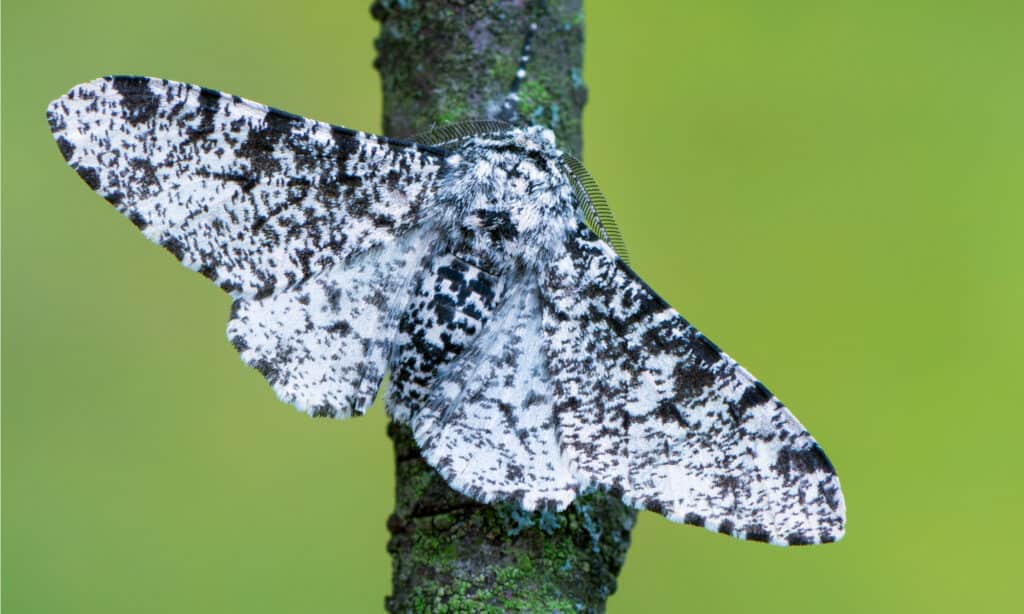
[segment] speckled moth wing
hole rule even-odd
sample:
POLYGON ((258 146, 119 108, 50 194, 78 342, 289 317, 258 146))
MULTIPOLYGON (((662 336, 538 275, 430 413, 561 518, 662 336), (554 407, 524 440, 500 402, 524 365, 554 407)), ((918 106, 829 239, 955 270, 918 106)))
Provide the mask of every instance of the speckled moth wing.
POLYGON ((373 401, 386 371, 388 356, 398 330, 398 319, 408 303, 415 279, 424 267, 430 245, 429 234, 409 232, 392 242, 379 245, 323 272, 294 288, 260 300, 236 299, 228 327, 228 336, 245 362, 263 374, 282 400, 313 416, 343 418, 366 411, 373 401))
POLYGON ((262 298, 295 285, 335 263, 388 241, 417 224, 420 208, 432 190, 441 161, 439 152, 295 116, 254 102, 193 85, 143 77, 107 77, 77 86, 49 106, 48 117, 53 134, 65 159, 91 187, 137 225, 146 237, 168 249, 186 266, 210 278, 235 297, 262 298))
POLYGON ((543 330, 552 382, 553 412, 562 451, 580 484, 598 484, 633 505, 660 513, 675 521, 696 525, 739 538, 788 545, 830 542, 840 538, 844 532, 845 506, 833 467, 816 442, 790 412, 764 386, 708 340, 659 297, 594 234, 582 226, 542 274, 543 330))
POLYGON ((548 342, 541 328, 541 304, 536 276, 522 271, 505 279, 506 292, 480 332, 460 356, 440 368, 423 410, 411 414, 410 425, 427 461, 437 469, 453 488, 480 501, 515 501, 527 509, 564 509, 576 496, 579 485, 559 450, 552 407, 551 382, 545 349, 548 342))
POLYGON ((390 356, 391 379, 387 395, 387 410, 393 419, 402 423, 409 423, 413 415, 429 401, 431 389, 437 379, 443 375, 439 370, 458 357, 477 336, 501 297, 503 285, 500 278, 450 253, 440 253, 428 259, 413 284, 407 305, 400 317, 390 356))
POLYGON ((195 86, 145 77, 109 77, 82 84, 52 103, 47 111, 51 129, 65 159, 91 187, 129 218, 148 238, 168 249, 186 266, 207 276, 236 299, 227 333, 245 362, 261 371, 282 399, 313 415, 345 416, 364 411, 373 399, 384 372, 399 310, 404 307, 410 281, 432 241, 430 224, 420 223, 420 210, 429 203, 443 152, 304 119, 238 97, 195 86))

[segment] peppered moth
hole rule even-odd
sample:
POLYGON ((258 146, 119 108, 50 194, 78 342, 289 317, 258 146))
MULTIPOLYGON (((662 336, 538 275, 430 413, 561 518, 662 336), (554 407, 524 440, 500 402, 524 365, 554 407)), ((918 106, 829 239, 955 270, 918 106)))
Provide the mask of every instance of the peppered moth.
POLYGON ((427 461, 456 489, 484 502, 514 500, 527 509, 562 509, 589 487, 603 488, 634 506, 735 537, 786 546, 836 541, 844 532, 845 506, 833 467, 814 439, 766 388, 693 327, 642 281, 610 245, 615 238, 595 215, 590 180, 577 162, 559 151, 550 130, 488 122, 414 142, 386 138, 313 121, 206 88, 144 77, 107 77, 77 86, 49 106, 48 119, 61 153, 88 185, 186 266, 205 275, 234 297, 227 335, 245 362, 262 372, 281 399, 312 415, 342 418, 366 412, 387 372, 392 373, 386 403, 391 418, 410 425, 427 461))

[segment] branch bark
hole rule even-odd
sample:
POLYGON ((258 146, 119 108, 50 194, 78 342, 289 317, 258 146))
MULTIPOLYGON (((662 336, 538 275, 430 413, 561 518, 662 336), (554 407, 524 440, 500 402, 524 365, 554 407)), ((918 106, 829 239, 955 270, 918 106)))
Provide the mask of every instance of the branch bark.
MULTIPOLYGON (((396 504, 387 524, 392 536, 387 547, 393 559, 393 591, 385 605, 390 612, 483 612, 487 611, 574 612, 603 612, 625 558, 636 514, 617 499, 597 491, 580 498, 563 513, 528 513, 510 504, 482 505, 454 491, 423 459, 408 427, 393 422, 388 429, 396 454, 396 504)), ((526 122, 545 125, 555 132, 562 150, 581 155, 581 112, 587 96, 582 77, 583 25, 582 0, 377 0, 370 11, 381 24, 376 65, 381 75, 383 94, 383 127, 387 135, 406 137, 458 120, 496 117, 513 81, 529 23, 537 23, 526 79, 519 89, 519 114, 526 122)))

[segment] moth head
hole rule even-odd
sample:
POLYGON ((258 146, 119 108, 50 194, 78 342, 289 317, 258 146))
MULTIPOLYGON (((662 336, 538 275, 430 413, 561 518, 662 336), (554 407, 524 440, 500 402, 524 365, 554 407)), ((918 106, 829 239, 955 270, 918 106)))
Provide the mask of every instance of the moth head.
POLYGON ((473 250, 490 250, 494 253, 521 253, 531 258, 535 248, 542 249, 551 242, 556 242, 580 219, 624 259, 628 259, 623 242, 609 208, 596 183, 579 160, 558 149, 554 133, 542 126, 516 127, 500 121, 484 120, 449 125, 417 137, 417 141, 442 146, 450 152, 438 191, 438 202, 442 204, 441 214, 458 235, 472 238, 473 250))
POLYGON ((525 128, 513 130, 512 133, 515 144, 527 151, 538 151, 543 150, 558 154, 562 153, 556 147, 555 135, 551 129, 540 126, 531 126, 525 128))

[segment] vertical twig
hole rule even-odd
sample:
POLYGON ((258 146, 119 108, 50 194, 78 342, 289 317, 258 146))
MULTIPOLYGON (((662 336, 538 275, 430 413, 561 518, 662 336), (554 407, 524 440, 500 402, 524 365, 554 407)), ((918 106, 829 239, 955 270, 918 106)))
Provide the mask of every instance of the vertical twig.
MULTIPOLYGON (((485 506, 455 492, 423 460, 408 428, 394 423, 388 427, 396 452, 396 505, 387 525, 392 535, 388 547, 393 559, 393 592, 385 604, 391 612, 477 612, 481 611, 600 612, 616 586, 616 577, 624 561, 636 515, 616 499, 597 492, 579 499, 564 513, 527 513, 511 505, 485 506)), ((408 136, 458 120, 497 117, 515 77, 523 42, 531 22, 537 24, 527 78, 517 85, 519 114, 526 122, 546 125, 555 131, 562 149, 579 156, 581 148, 581 111, 587 95, 582 79, 583 12, 581 0, 476 0, 377 0, 370 10, 381 25, 376 66, 382 77, 384 131, 391 136, 408 136)))

